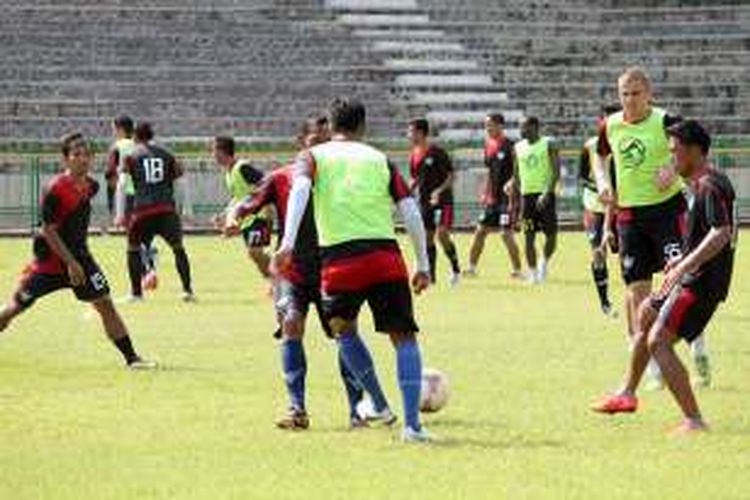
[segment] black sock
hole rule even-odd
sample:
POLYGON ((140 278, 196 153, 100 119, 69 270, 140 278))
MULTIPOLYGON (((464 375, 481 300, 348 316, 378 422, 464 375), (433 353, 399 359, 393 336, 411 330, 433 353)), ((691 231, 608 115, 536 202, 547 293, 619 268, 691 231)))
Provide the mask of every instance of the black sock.
POLYGON ((139 360, 140 358, 136 353, 132 345, 131 338, 126 334, 125 336, 115 340, 113 340, 113 343, 122 354, 127 364, 130 364, 134 362, 139 360))
POLYGON ((428 244, 427 249, 428 258, 430 266, 430 272, 431 280, 434 284, 436 281, 436 260, 437 250, 435 244, 428 244))
POLYGON ((594 282, 596 286, 602 308, 610 306, 610 302, 608 296, 608 272, 606 264, 598 265, 592 263, 591 268, 594 282))
POLYGON ((446 255, 450 261, 453 273, 456 274, 460 273, 460 268, 458 260, 457 253, 455 245, 452 241, 449 241, 447 245, 445 246, 444 251, 446 255))
POLYGON ((142 296, 141 279, 143 272, 140 250, 129 250, 127 257, 128 270, 131 286, 131 293, 135 296, 142 296))
POLYGON ((174 249, 175 262, 177 270, 178 271, 184 292, 188 293, 192 293, 190 266, 187 254, 183 248, 174 249))

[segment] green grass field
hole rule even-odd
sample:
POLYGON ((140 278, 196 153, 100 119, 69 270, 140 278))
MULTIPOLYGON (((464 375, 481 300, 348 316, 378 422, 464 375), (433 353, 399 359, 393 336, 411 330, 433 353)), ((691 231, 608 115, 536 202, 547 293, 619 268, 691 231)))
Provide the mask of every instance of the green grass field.
MULTIPOLYGON (((429 446, 400 444, 397 429, 377 428, 348 432, 345 399, 335 363, 335 349, 311 319, 307 339, 309 367, 308 395, 313 427, 306 433, 285 433, 272 427, 286 403, 273 331, 272 305, 259 278, 243 254, 240 242, 208 237, 188 239, 199 303, 189 306, 178 301, 178 282, 167 250, 161 248, 161 288, 145 303, 120 307, 139 350, 163 363, 163 371, 135 374, 122 369, 118 353, 106 342, 97 320, 66 291, 44 299, 3 333, 0 342, 0 499, 214 498, 464 498, 748 498, 750 435, 750 338, 748 233, 742 234, 731 297, 709 329, 715 386, 697 394, 713 432, 693 439, 667 438, 664 431, 680 419, 668 392, 643 393, 642 411, 634 416, 605 417, 588 412, 590 399, 617 385, 626 359, 623 324, 600 316, 588 271, 586 243, 581 233, 564 234, 547 285, 533 287, 507 281, 507 263, 498 238, 490 239, 478 277, 450 290, 444 280, 416 301, 425 365, 445 371, 451 382, 452 398, 445 410, 424 419, 439 441, 429 446)), ((107 273, 117 297, 126 293, 123 239, 114 237, 93 238, 92 248, 107 273)), ((0 295, 7 298, 30 251, 29 240, 1 239, 0 244, 0 295)), ((400 413, 391 346, 386 338, 373 333, 368 313, 362 324, 389 398, 400 413)), ((615 279, 613 296, 619 304, 622 285, 615 279)), ((459 236, 463 256, 470 237, 459 236)), ((448 263, 441 257, 442 278, 448 263)))

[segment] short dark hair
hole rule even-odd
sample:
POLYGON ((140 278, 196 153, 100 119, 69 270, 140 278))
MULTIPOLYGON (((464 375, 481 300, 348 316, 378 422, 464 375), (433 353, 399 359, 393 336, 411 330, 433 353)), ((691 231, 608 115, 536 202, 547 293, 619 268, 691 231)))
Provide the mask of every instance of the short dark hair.
POLYGON ((216 148, 223 153, 229 156, 234 156, 235 152, 235 141, 232 137, 228 136, 218 136, 214 138, 214 144, 216 148))
POLYGON ((152 140, 154 136, 153 128, 151 124, 147 122, 139 122, 135 128, 135 137, 137 141, 142 142, 148 142, 152 140))
POLYGON ((487 116, 491 121, 499 125, 504 125, 505 123, 505 118, 503 114, 501 113, 489 113, 487 116))
POLYGON ((61 139, 61 151, 63 156, 67 157, 72 150, 77 146, 81 144, 87 147, 87 144, 84 135, 80 132, 75 131, 64 135, 61 139))
POLYGON ((667 130, 667 134, 679 140, 682 145, 689 146, 699 146, 703 154, 707 155, 711 146, 711 138, 709 134, 701 124, 697 120, 689 119, 677 123, 671 126, 667 130))
POLYGON ((345 98, 335 98, 329 105, 328 110, 329 122, 333 131, 347 132, 352 133, 357 131, 365 125, 366 117, 365 105, 360 100, 345 98))
POLYGON ((328 118, 322 113, 317 111, 313 111, 301 122, 298 128, 298 138, 302 138, 308 134, 315 127, 320 127, 324 126, 328 124, 328 118))
POLYGON ((622 111, 622 107, 620 103, 611 102, 606 104, 602 105, 601 110, 601 114, 606 117, 615 113, 622 111))
POLYGON ((423 118, 417 118, 410 120, 409 125, 413 127, 416 130, 422 133, 426 136, 430 134, 430 125, 427 119, 423 118))
POLYGON ((529 116, 524 118, 529 125, 532 125, 538 128, 540 127, 540 121, 538 117, 536 116, 529 116))
POLYGON ((125 115, 120 115, 113 120, 113 124, 118 128, 122 130, 129 137, 133 136, 134 128, 134 123, 133 119, 129 116, 125 115))

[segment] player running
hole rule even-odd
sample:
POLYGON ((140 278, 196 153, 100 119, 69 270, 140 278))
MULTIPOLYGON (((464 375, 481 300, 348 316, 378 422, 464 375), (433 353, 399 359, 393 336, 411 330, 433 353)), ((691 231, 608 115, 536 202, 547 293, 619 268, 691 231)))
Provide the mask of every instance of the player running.
POLYGON ((436 283, 436 268, 437 250, 434 241, 436 236, 451 264, 452 272, 449 279, 450 285, 456 285, 460 277, 460 268, 456 248, 450 234, 454 216, 454 208, 453 185, 455 176, 450 156, 443 148, 429 141, 429 123, 425 118, 413 119, 409 124, 408 137, 412 146, 409 162, 411 179, 410 188, 418 200, 427 237, 427 250, 431 273, 431 282, 436 283))
MULTIPOLYGON (((617 253, 616 238, 610 238, 608 242, 604 238, 606 234, 614 234, 614 214, 608 213, 604 204, 600 201, 595 173, 596 169, 598 136, 593 136, 586 141, 581 152, 579 172, 579 180, 581 187, 584 212, 584 226, 592 251, 591 273, 598 295, 602 312, 607 316, 615 316, 617 312, 613 309, 609 296, 609 272, 607 266, 607 258, 608 246, 612 248, 613 252, 617 253), (611 230, 605 231, 605 227, 611 230)), ((602 115, 598 118, 597 129, 603 127, 607 116, 621 110, 620 105, 607 105, 602 108, 602 115)), ((611 155, 606 158, 608 184, 614 178, 611 174, 613 170, 611 155)))
POLYGON ((639 325, 623 387, 617 394, 604 398, 592 408, 603 413, 635 412, 638 405, 636 390, 651 355, 658 363, 666 383, 676 400, 684 416, 684 421, 675 429, 675 433, 690 433, 707 429, 694 396, 687 372, 672 347, 680 338, 690 342, 701 334, 721 302, 726 299, 730 284, 737 237, 737 225, 734 188, 726 175, 710 165, 707 158, 711 141, 709 135, 697 121, 689 120, 672 126, 666 131, 671 138, 669 146, 677 171, 688 183, 692 196, 682 254, 668 261, 664 281, 660 291, 644 301, 639 310, 639 325))
POLYGON ((51 179, 43 193, 41 203, 41 232, 34 237, 33 247, 34 259, 26 268, 19 285, 8 304, 0 312, 0 331, 4 330, 14 318, 30 308, 38 298, 64 288, 71 288, 78 299, 90 303, 100 316, 106 334, 122 355, 127 366, 132 369, 151 369, 156 367, 156 363, 142 359, 135 351, 128 330, 110 298, 108 282, 89 250, 87 239, 91 210, 90 200, 98 193, 99 184, 89 176, 93 157, 90 149, 82 134, 73 132, 63 138, 61 148, 65 171, 51 179))
POLYGON ((505 120, 502 114, 489 114, 485 119, 485 127, 486 137, 484 151, 484 163, 488 170, 484 193, 481 200, 484 208, 476 229, 471 246, 468 266, 464 274, 471 276, 475 275, 479 259, 483 251, 486 237, 491 230, 499 228, 510 259, 512 269, 511 278, 523 279, 519 250, 514 234, 519 206, 518 198, 512 187, 514 154, 512 141, 503 133, 505 120))
POLYGON ((322 256, 322 289, 324 313, 339 344, 344 361, 367 392, 373 394, 374 366, 358 333, 357 320, 362 303, 367 301, 373 314, 376 331, 389 333, 396 350, 398 380, 403 398, 405 425, 402 437, 404 441, 426 441, 431 438, 420 422, 419 407, 422 372, 421 356, 415 334, 418 330, 414 317, 408 273, 397 242, 391 208, 395 202, 413 243, 418 262, 412 283, 416 293, 421 293, 430 283, 425 234, 417 203, 410 195, 408 187, 396 168, 383 153, 362 142, 365 131, 366 112, 362 102, 336 98, 329 107, 329 119, 333 135, 331 141, 314 147, 298 156, 295 162, 294 182, 288 203, 284 239, 274 258, 274 265, 281 270, 289 267, 303 216, 312 190, 314 215, 322 256))
MULTIPOLYGON (((107 159, 107 168, 105 176, 108 182, 108 204, 110 197, 110 184, 115 183, 112 191, 113 207, 122 196, 117 194, 120 190, 125 190, 125 207, 117 207, 116 213, 124 211, 125 217, 125 226, 133 210, 135 190, 130 176, 123 177, 124 182, 120 182, 119 172, 123 170, 125 158, 131 155, 135 150, 136 145, 133 139, 134 123, 131 117, 123 115, 113 119, 112 126, 115 142, 111 145, 107 159)), ((142 287, 147 290, 155 290, 158 285, 158 277, 156 271, 156 259, 157 251, 155 247, 151 245, 153 241, 147 241, 141 247, 142 287)))
MULTIPOLYGON (((652 106, 651 86, 647 75, 640 68, 632 68, 625 71, 618 80, 618 92, 623 111, 610 115, 601 131, 597 147, 599 158, 598 172, 606 171, 602 163, 610 153, 615 163, 616 191, 605 185, 600 188, 601 198, 617 208, 617 221, 619 236, 619 248, 622 276, 627 288, 625 296, 629 339, 633 338, 638 330, 637 314, 641 305, 651 292, 653 274, 662 270, 669 261, 682 256, 682 238, 685 226, 686 203, 682 190, 684 185, 671 164, 666 128, 680 121, 679 117, 670 115, 663 109, 652 106)), ((692 341, 691 347, 700 383, 707 386, 710 382, 710 367, 703 335, 692 341)), ((661 378, 656 365, 652 363, 649 371, 655 387, 661 387, 661 378)))
MULTIPOLYGON (((307 314, 311 303, 315 306, 323 329, 329 337, 333 336, 330 328, 323 315, 320 288, 320 264, 316 231, 311 202, 308 202, 299 230, 292 257, 292 267, 282 276, 275 277, 274 283, 277 317, 281 326, 282 340, 280 346, 284 378, 290 400, 289 413, 276 423, 279 428, 295 430, 308 428, 309 420, 305 404, 305 384, 307 368, 303 339, 307 314)), ((230 212, 226 231, 230 232, 239 231, 241 218, 258 213, 268 206, 274 205, 279 222, 279 245, 283 237, 287 203, 292 184, 294 169, 292 164, 275 170, 266 177, 255 194, 246 198, 230 212)), ((373 384, 378 390, 371 395, 374 412, 367 415, 359 415, 357 407, 363 396, 363 392, 354 375, 350 372, 339 353, 339 367, 348 398, 351 428, 367 427, 369 420, 381 420, 390 426, 396 420, 381 389, 376 374, 372 372, 373 384)), ((324 117, 310 117, 303 122, 298 139, 301 148, 309 148, 327 141, 329 137, 327 121, 324 117)), ((364 354, 369 357, 369 352, 365 346, 364 354)))
MULTIPOLYGON (((191 283, 190 263, 183 245, 181 222, 175 208, 174 191, 174 181, 183 174, 182 168, 173 155, 163 148, 152 143, 154 133, 150 123, 139 123, 135 130, 136 149, 133 154, 126 158, 120 176, 120 182, 126 182, 126 176, 131 176, 135 191, 133 212, 128 224, 128 268, 131 285, 131 301, 142 301, 140 246, 145 242, 152 241, 155 235, 161 236, 168 244, 172 250, 183 290, 182 297, 183 301, 190 302, 195 300, 191 283)), ((124 224, 124 214, 118 212, 118 224, 124 224)), ((125 201, 119 200, 117 206, 122 206, 125 201)))
POLYGON ((521 140, 514 145, 515 161, 513 184, 521 195, 521 224, 525 238, 525 251, 529 274, 528 278, 530 283, 542 283, 546 278, 548 263, 556 250, 557 228, 557 221, 555 191, 559 179, 560 169, 558 150, 550 137, 540 136, 540 123, 537 117, 525 117, 521 123, 521 140), (545 243, 543 249, 543 257, 537 264, 537 255, 535 245, 536 233, 540 231, 545 234, 545 243))
MULTIPOLYGON (((249 161, 235 157, 235 142, 232 137, 218 136, 212 142, 212 154, 216 162, 225 171, 225 182, 231 198, 225 210, 226 215, 242 200, 248 195, 252 195, 257 189, 259 184, 263 178, 263 172, 252 166, 249 161)), ((271 235, 270 212, 263 210, 257 214, 249 215, 239 221, 242 235, 247 249, 248 255, 264 278, 269 278, 269 266, 270 258, 263 249, 269 245, 271 235)), ((224 217, 220 215, 218 220, 224 217)))

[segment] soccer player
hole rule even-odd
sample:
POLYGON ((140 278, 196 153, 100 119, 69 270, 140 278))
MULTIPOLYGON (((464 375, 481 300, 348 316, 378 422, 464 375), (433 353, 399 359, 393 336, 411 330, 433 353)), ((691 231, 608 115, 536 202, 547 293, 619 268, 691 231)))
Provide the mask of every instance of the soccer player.
POLYGON ((20 283, 10 300, 0 312, 0 331, 4 330, 14 318, 30 308, 38 298, 64 288, 71 288, 78 299, 90 303, 100 316, 106 334, 122 355, 127 366, 132 369, 151 369, 156 367, 156 363, 142 359, 135 351, 128 330, 110 298, 108 281, 88 249, 87 237, 91 211, 91 200, 98 191, 99 185, 89 174, 93 158, 90 148, 81 133, 70 133, 63 138, 61 148, 65 171, 51 179, 43 193, 41 204, 41 232, 34 237, 33 247, 34 259, 26 268, 20 283))
POLYGON ((488 170, 488 175, 482 200, 484 210, 478 222, 471 246, 468 266, 464 274, 476 275, 476 267, 483 250, 486 237, 491 230, 499 228, 510 259, 512 268, 511 277, 518 279, 522 278, 520 255, 514 234, 519 206, 516 192, 512 190, 513 164, 513 143, 504 133, 505 118, 501 113, 487 115, 484 122, 486 135, 484 151, 484 163, 488 170))
MULTIPOLYGON (((212 142, 212 154, 216 162, 225 171, 225 182, 231 197, 225 213, 229 213, 233 207, 247 196, 254 193, 263 177, 263 172, 254 167, 246 160, 237 158, 235 154, 235 142, 232 137, 218 136, 212 142)), ((240 221, 241 230, 248 254, 264 278, 269 278, 269 266, 270 258, 263 249, 270 244, 271 227, 269 220, 270 213, 266 209, 257 214, 249 215, 240 221)))
MULTIPOLYGON (((629 68, 618 78, 618 92, 623 111, 610 115, 600 133, 597 149, 599 160, 598 171, 603 172, 606 168, 601 164, 610 153, 615 163, 616 191, 605 185, 600 190, 600 198, 616 206, 619 237, 619 248, 622 276, 627 288, 625 296, 629 339, 633 338, 638 329, 637 314, 641 305, 651 292, 653 274, 662 270, 669 261, 681 257, 686 203, 682 190, 684 185, 671 164, 666 129, 681 119, 651 105, 652 98, 650 81, 645 72, 638 68, 629 68)), ((710 381, 710 366, 703 336, 699 336, 692 342, 691 347, 700 382, 706 386, 710 381)), ((654 386, 661 387, 661 380, 657 366, 652 363, 649 370, 654 386)))
MULTIPOLYGON (((307 368, 303 339, 307 314, 311 304, 315 306, 322 326, 327 336, 332 337, 331 330, 323 315, 320 288, 320 265, 317 237, 311 202, 307 204, 292 255, 291 269, 274 279, 277 317, 281 326, 282 340, 280 344, 283 373, 290 400, 289 413, 276 423, 279 428, 295 430, 309 428, 309 419, 305 405, 305 384, 307 368)), ((255 194, 246 198, 230 211, 226 231, 239 230, 241 217, 261 212, 265 206, 274 205, 279 222, 279 245, 283 237, 287 203, 294 173, 293 164, 272 171, 263 181, 255 194)), ((373 402, 373 413, 361 416, 356 406, 362 400, 363 392, 355 376, 350 372, 339 353, 339 367, 348 398, 351 428, 367 427, 369 420, 381 420, 390 426, 396 420, 381 389, 376 374, 372 373, 374 385, 378 390, 370 396, 373 402)), ((303 122, 298 139, 301 148, 309 148, 327 141, 329 137, 327 121, 324 116, 311 116, 303 122)), ((364 347, 365 355, 369 357, 369 351, 364 347)))
POLYGON ((460 277, 460 268, 455 245, 452 240, 450 234, 454 216, 453 194, 454 172, 451 158, 444 149, 429 141, 430 128, 427 119, 420 118, 410 121, 408 129, 408 136, 412 147, 409 160, 411 180, 411 192, 416 193, 427 235, 427 249, 430 266, 432 283, 436 283, 436 264, 437 250, 434 241, 436 236, 451 264, 452 272, 449 279, 451 285, 456 285, 460 277))
MULTIPOLYGON (((608 244, 615 253, 617 249, 614 237, 605 242, 605 226, 611 230, 615 226, 611 211, 608 216, 606 208, 599 198, 598 188, 595 174, 596 170, 598 136, 593 136, 586 141, 581 152, 579 172, 579 180, 582 190, 582 196, 584 211, 584 226, 592 251, 592 257, 591 268, 593 280, 599 297, 601 310, 606 316, 614 316, 617 311, 613 310, 608 291, 609 281, 609 274, 607 266, 607 258, 608 244)), ((602 114, 597 121, 597 129, 603 127, 607 116, 620 110, 619 105, 607 105, 602 108, 602 114)), ((607 170, 610 174, 613 169, 611 155, 607 159, 607 170)), ((607 179, 610 183, 614 176, 609 175, 607 179)))
MULTIPOLYGON (((115 118, 112 123, 112 129, 116 141, 111 145, 107 159, 106 177, 108 181, 108 204, 110 199, 109 189, 113 179, 114 187, 112 192, 113 206, 122 196, 116 196, 118 190, 125 190, 125 208, 117 207, 116 213, 124 210, 126 226, 133 209, 135 191, 130 176, 123 177, 124 182, 120 182, 119 172, 123 170, 124 160, 135 151, 135 143, 133 139, 134 123, 131 117, 124 115, 115 118)), ((157 289, 158 283, 158 277, 156 273, 156 257, 157 251, 155 247, 151 245, 152 241, 146 241, 141 247, 142 287, 147 290, 157 289)))
POLYGON ((294 181, 289 200, 282 244, 274 256, 274 265, 279 269, 288 269, 303 215, 312 191, 315 222, 321 248, 323 305, 325 315, 338 342, 345 363, 368 393, 377 392, 372 388, 374 368, 358 332, 357 319, 362 304, 367 301, 373 314, 375 330, 389 334, 396 351, 398 380, 402 392, 405 424, 402 440, 409 442, 430 440, 430 436, 420 423, 419 409, 422 369, 421 355, 415 334, 418 330, 414 317, 408 273, 396 239, 391 207, 396 204, 412 240, 418 262, 411 283, 417 293, 421 293, 430 283, 425 234, 418 205, 410 195, 408 187, 396 168, 382 152, 362 142, 365 131, 366 114, 364 105, 358 101, 338 98, 329 105, 329 121, 332 131, 332 140, 301 153, 296 159, 294 181))
POLYGON ((556 250, 557 226, 555 191, 559 177, 560 167, 557 147, 549 137, 540 136, 540 123, 537 117, 525 117, 521 123, 521 140, 514 145, 515 158, 514 179, 513 184, 521 195, 521 224, 525 238, 525 251, 529 274, 529 282, 534 283, 543 282, 546 278, 548 263, 556 250), (536 233, 540 231, 546 236, 543 251, 543 257, 537 264, 537 255, 535 245, 536 233))
MULTIPOLYGON (((128 224, 128 267, 131 286, 131 301, 142 301, 140 248, 143 243, 152 240, 155 235, 161 236, 168 244, 172 250, 183 290, 182 301, 191 302, 195 300, 191 283, 190 263, 183 245, 181 222, 175 208, 174 191, 174 181, 183 174, 182 167, 170 152, 152 142, 154 135, 153 129, 149 123, 139 123, 135 130, 136 150, 125 159, 123 169, 120 173, 120 182, 126 182, 126 176, 131 176, 135 191, 133 212, 128 224)), ((118 216, 119 225, 124 223, 124 214, 120 212, 118 216)), ((124 202, 121 198, 117 206, 123 206, 124 202)))
POLYGON ((731 278, 737 234, 734 190, 727 176, 710 165, 707 158, 711 143, 710 136, 697 121, 689 120, 668 127, 669 146, 677 171, 687 182, 692 195, 682 253, 667 262, 664 281, 659 292, 644 301, 639 310, 639 328, 635 337, 630 362, 622 389, 615 395, 606 397, 592 408, 597 411, 608 413, 631 412, 636 411, 638 403, 635 393, 650 356, 656 360, 666 381, 684 416, 683 422, 674 430, 679 434, 705 430, 706 426, 694 396, 686 370, 675 353, 673 345, 682 338, 689 342, 701 334, 718 307, 727 297, 731 278))

